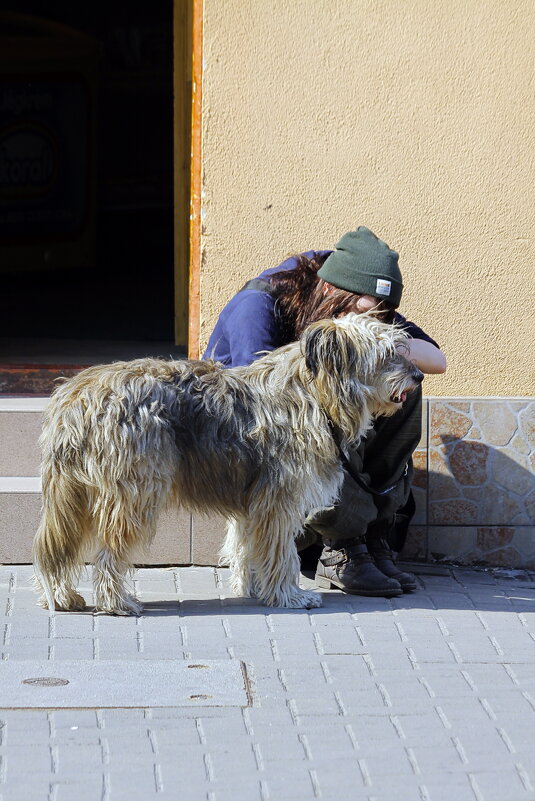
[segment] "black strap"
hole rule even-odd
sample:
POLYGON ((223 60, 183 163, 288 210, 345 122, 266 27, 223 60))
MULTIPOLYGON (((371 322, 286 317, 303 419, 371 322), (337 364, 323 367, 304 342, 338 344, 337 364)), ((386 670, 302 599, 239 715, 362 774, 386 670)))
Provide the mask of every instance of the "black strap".
POLYGON ((377 490, 370 486, 362 477, 359 473, 354 470, 341 444, 341 437, 335 425, 329 421, 333 438, 337 446, 342 466, 355 482, 364 490, 368 493, 374 496, 379 497, 386 495, 398 487, 400 483, 408 473, 408 462, 406 465, 403 473, 399 480, 392 485, 382 490, 377 490))

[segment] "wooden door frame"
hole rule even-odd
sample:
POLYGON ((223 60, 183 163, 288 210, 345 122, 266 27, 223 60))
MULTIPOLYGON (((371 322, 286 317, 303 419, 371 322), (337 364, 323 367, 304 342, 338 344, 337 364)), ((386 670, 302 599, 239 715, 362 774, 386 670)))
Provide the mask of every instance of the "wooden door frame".
POLYGON ((203 38, 203 0, 173 0, 174 63, 174 214, 175 328, 175 343, 187 347, 189 358, 199 358, 200 306, 202 137, 202 72, 203 38), (184 212, 189 208, 189 218, 184 212))

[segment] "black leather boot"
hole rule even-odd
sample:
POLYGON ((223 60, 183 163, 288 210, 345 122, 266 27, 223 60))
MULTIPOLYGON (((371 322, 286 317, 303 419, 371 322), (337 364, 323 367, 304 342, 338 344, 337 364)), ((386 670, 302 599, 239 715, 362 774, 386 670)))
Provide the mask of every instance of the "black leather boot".
POLYGON ((347 593, 366 596, 393 597, 401 595, 403 591, 398 581, 387 577, 375 566, 362 539, 349 540, 326 541, 316 569, 315 581, 318 586, 327 589, 335 586, 347 593))
POLYGON ((373 561, 378 570, 386 576, 397 581, 404 592, 409 592, 417 589, 418 586, 416 578, 413 574, 401 571, 396 565, 394 561, 394 556, 383 530, 375 530, 373 524, 368 530, 365 540, 368 550, 373 561))

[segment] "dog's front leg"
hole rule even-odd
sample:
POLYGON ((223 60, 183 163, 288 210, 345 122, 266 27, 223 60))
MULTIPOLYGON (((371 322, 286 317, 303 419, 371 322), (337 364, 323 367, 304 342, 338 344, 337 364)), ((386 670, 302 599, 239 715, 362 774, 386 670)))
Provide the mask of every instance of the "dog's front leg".
POLYGON ((313 608, 321 606, 322 600, 318 593, 301 589, 298 584, 300 562, 294 540, 296 530, 300 526, 289 516, 263 507, 257 514, 247 520, 233 521, 229 528, 222 553, 231 568, 232 574, 231 587, 236 594, 257 597, 269 606, 292 608, 313 608))
POLYGON ((94 568, 95 610, 115 615, 140 615, 144 607, 136 598, 127 592, 125 585, 125 576, 131 566, 129 562, 123 560, 109 548, 102 548, 95 557, 94 568))

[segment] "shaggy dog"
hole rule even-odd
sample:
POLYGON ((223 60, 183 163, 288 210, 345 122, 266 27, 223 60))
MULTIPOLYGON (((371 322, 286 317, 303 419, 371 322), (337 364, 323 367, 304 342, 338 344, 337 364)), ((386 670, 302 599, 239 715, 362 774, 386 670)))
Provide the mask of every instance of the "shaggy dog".
POLYGON ((151 543, 161 510, 172 503, 200 513, 217 511, 230 519, 222 553, 232 572, 232 587, 235 594, 257 597, 270 606, 306 608, 321 606, 321 595, 298 588, 299 562, 294 539, 301 531, 306 514, 336 502, 343 478, 339 446, 359 441, 377 415, 392 415, 423 376, 401 353, 406 336, 399 328, 379 322, 373 314, 343 316, 309 325, 300 341, 271 352, 249 366, 227 369, 211 361, 167 361, 149 358, 88 368, 55 389, 47 409, 41 443, 43 454, 42 477, 43 517, 34 541, 34 564, 41 605, 51 609, 82 610, 86 603, 74 588, 85 559, 93 560, 95 609, 114 614, 138 614, 143 607, 125 589, 125 575, 132 567, 133 550, 151 543))

